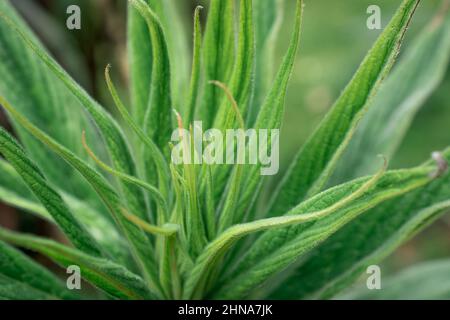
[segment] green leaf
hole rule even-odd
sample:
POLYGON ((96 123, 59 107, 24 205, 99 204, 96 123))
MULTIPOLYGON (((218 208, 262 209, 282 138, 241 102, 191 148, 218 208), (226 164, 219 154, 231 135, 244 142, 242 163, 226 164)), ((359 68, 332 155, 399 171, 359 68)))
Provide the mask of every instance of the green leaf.
POLYGON ((253 101, 247 119, 247 123, 252 126, 257 116, 266 94, 270 89, 274 74, 275 49, 277 48, 277 34, 280 28, 283 16, 283 9, 284 5, 283 0, 262 0, 258 1, 254 1, 255 41, 256 45, 255 56, 256 54, 255 71, 255 91, 253 101))
POLYGON ((202 38, 202 34, 200 18, 200 11, 204 8, 200 6, 195 9, 194 20, 193 50, 193 58, 189 92, 187 100, 187 106, 184 115, 185 120, 187 124, 191 124, 194 119, 200 91, 201 61, 202 38))
POLYGON ((0 181, 0 200, 4 203, 9 205, 29 212, 35 214, 39 217, 49 221, 53 220, 51 216, 43 206, 42 206, 23 182, 20 177, 11 165, 2 159, 0 159, 0 174, 2 178, 0 181))
POLYGON ((172 107, 170 79, 171 79, 169 56, 165 35, 160 20, 146 3, 142 0, 129 0, 133 6, 141 15, 147 23, 152 45, 152 76, 150 84, 150 93, 147 111, 145 112, 144 128, 149 135, 161 150, 168 151, 168 144, 172 131, 172 107))
MULTIPOLYGON (((302 0, 297 0, 296 18, 294 28, 289 47, 270 90, 268 93, 260 110, 254 126, 256 130, 264 129, 268 130, 275 129, 280 129, 284 115, 285 101, 289 81, 293 71, 296 55, 299 48, 303 17, 304 8, 302 0)), ((255 194, 261 183, 261 165, 259 162, 258 165, 247 166, 243 179, 245 187, 240 201, 241 201, 238 211, 241 212, 245 211, 254 198, 255 194)), ((271 143, 268 143, 268 150, 270 150, 271 143)))
MULTIPOLYGON (((236 101, 240 112, 244 118, 253 97, 253 83, 255 63, 255 47, 253 17, 253 7, 252 0, 241 0, 239 10, 240 14, 238 35, 238 46, 236 58, 229 83, 229 87, 232 95, 236 101)), ((214 127, 220 129, 225 129, 234 128, 234 125, 237 121, 235 113, 229 113, 231 103, 229 99, 223 98, 214 122, 214 127)), ((218 79, 210 79, 215 81, 218 79)))
POLYGON ((225 231, 211 243, 208 246, 197 260, 187 281, 185 292, 185 298, 200 297, 203 289, 199 287, 201 279, 205 280, 210 272, 214 269, 215 265, 220 259, 230 248, 233 244, 241 238, 249 234, 262 231, 289 226, 316 220, 333 213, 364 194, 369 189, 375 185, 384 173, 386 168, 383 168, 379 173, 365 183, 360 186, 360 188, 353 193, 327 208, 318 211, 299 214, 294 211, 288 216, 264 219, 244 224, 234 225, 225 231))
POLYGON ((390 157, 394 155, 418 111, 443 80, 450 58, 450 16, 447 11, 439 13, 417 38, 398 65, 380 89, 378 93, 374 98, 373 105, 364 117, 349 145, 339 162, 333 182, 337 183, 366 174, 374 169, 373 157, 380 154, 390 157))
MULTIPOLYGON (((343 228, 311 253, 310 257, 304 261, 287 275, 287 280, 281 283, 273 295, 277 297, 304 298, 328 298, 333 296, 357 278, 369 265, 378 263, 400 245, 441 215, 447 206, 450 192, 450 173, 448 172, 428 185, 408 193, 402 197, 388 201, 374 208, 343 228)), ((444 153, 445 159, 450 160, 450 149, 444 153)))
MULTIPOLYGON (((152 53, 152 46, 150 34, 145 20, 137 10, 130 3, 128 15, 128 47, 131 76, 131 93, 134 118, 143 129, 144 117, 149 105, 150 91, 150 85, 153 72, 152 53)), ((176 105, 181 105, 181 100, 184 96, 184 92, 186 88, 186 83, 188 79, 188 52, 184 29, 181 19, 177 10, 177 6, 179 2, 172 0, 165 1, 155 0, 146 0, 146 2, 156 14, 163 25, 167 39, 171 65, 171 86, 173 90, 173 95, 176 105)))
POLYGON ((108 260, 93 257, 74 249, 65 246, 52 241, 32 236, 19 234, 0 228, 0 239, 18 246, 41 253, 53 260, 61 266, 65 268, 72 265, 78 266, 84 279, 116 298, 129 299, 142 299, 155 298, 147 289, 144 281, 136 275, 132 273, 122 266, 116 264, 108 260))
MULTIPOLYGON (((79 141, 80 128, 85 128, 89 133, 93 133, 92 128, 84 113, 79 111, 81 106, 79 102, 64 85, 59 82, 57 77, 50 72, 43 62, 42 63, 11 29, 4 20, 0 18, 0 74, 0 94, 10 101, 25 115, 30 118, 41 127, 45 127, 46 132, 51 135, 63 145, 69 148, 79 156, 84 156, 79 141)), ((52 183, 66 182, 59 186, 66 191, 78 197, 89 200, 95 204, 95 199, 90 198, 90 189, 87 185, 73 169, 41 146, 37 141, 12 120, 15 130, 30 156, 45 172, 52 183)), ((27 26, 14 10, 9 1, 0 1, 0 13, 9 17, 37 46, 42 47, 27 26)), ((93 146, 97 149, 98 145, 93 146)))
POLYGON ((117 224, 125 235, 129 243, 134 258, 142 270, 145 279, 154 290, 158 292, 159 288, 157 282, 156 265, 151 250, 152 246, 149 240, 144 233, 124 217, 122 213, 123 205, 118 195, 104 178, 75 155, 71 152, 56 142, 32 124, 12 107, 9 103, 0 97, 0 103, 14 118, 17 121, 32 134, 50 149, 61 157, 72 166, 81 173, 96 191, 110 211, 112 216, 117 224))
POLYGON ((234 37, 234 1, 222 0, 211 0, 208 15, 204 38, 203 49, 203 77, 205 81, 203 91, 202 100, 198 110, 197 118, 202 120, 204 128, 209 128, 212 126, 221 101, 220 91, 215 87, 210 85, 209 82, 214 80, 226 83, 231 74, 234 63, 234 37))
MULTIPOLYGON (((223 284, 214 294, 214 298, 244 298, 256 287, 262 284, 272 276, 283 270, 299 258, 324 241, 341 228, 364 212, 384 201, 397 197, 432 182, 430 176, 436 169, 428 165, 412 169, 388 172, 380 179, 376 185, 368 190, 365 194, 341 209, 336 210, 333 214, 325 217, 315 222, 267 232, 257 239, 231 273, 223 279, 223 284)), ((368 178, 363 178, 335 187, 323 192, 300 204, 289 212, 297 214, 319 211, 332 205, 349 196, 357 190, 366 182, 368 178)))
MULTIPOLYGON (((1 21, 9 26, 9 31, 19 36, 28 47, 50 70, 67 88, 77 98, 92 117, 100 130, 106 143, 112 162, 117 169, 131 175, 136 175, 136 169, 128 144, 122 131, 119 126, 109 114, 94 100, 89 95, 82 87, 73 80, 55 60, 24 31, 1 10, 0 15, 1 21)), ((125 196, 133 210, 138 213, 144 215, 146 208, 143 193, 137 187, 126 184, 121 184, 125 196)))
POLYGON ((1 241, 0 242, 0 274, 11 279, 15 280, 20 283, 26 284, 31 287, 50 296, 63 299, 73 299, 78 297, 69 291, 65 285, 54 275, 46 269, 32 260, 21 252, 1 241))
POLYGON ((23 150, 19 145, 7 132, 0 128, 0 152, 11 164, 20 175, 24 181, 42 203, 64 233, 77 248, 88 254, 96 256, 103 256, 102 251, 96 242, 92 237, 73 215, 61 197, 47 182, 45 177, 32 161, 30 161, 23 150))
POLYGON ((450 260, 438 260, 417 264, 397 274, 382 279, 382 290, 369 290, 365 287, 354 289, 347 293, 336 298, 338 299, 369 300, 446 300, 450 299, 450 279, 448 275, 450 274, 450 260))
MULTIPOLYGON (((74 215, 93 237, 110 256, 122 261, 128 262, 128 249, 124 240, 110 220, 105 217, 86 203, 79 200, 59 190, 57 190, 74 215)), ((0 182, 0 200, 5 203, 28 212, 48 221, 54 223, 53 219, 46 209, 29 190, 19 175, 10 164, 0 159, 0 174, 3 178, 0 182)))
POLYGON ((24 283, 19 282, 4 276, 0 274, 0 300, 52 300, 56 299, 50 295, 35 289, 24 283))
POLYGON ((271 202, 269 212, 274 215, 282 214, 303 199, 310 197, 321 190, 332 172, 338 160, 353 134, 358 122, 369 106, 372 97, 377 91, 380 84, 387 75, 393 65, 408 26, 420 0, 404 0, 397 12, 369 52, 351 81, 319 126, 297 155, 274 195, 271 202))

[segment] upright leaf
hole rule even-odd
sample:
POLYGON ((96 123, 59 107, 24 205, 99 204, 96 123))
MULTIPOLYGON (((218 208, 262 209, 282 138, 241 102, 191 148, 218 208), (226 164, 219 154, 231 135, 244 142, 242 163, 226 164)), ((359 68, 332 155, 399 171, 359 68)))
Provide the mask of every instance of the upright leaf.
POLYGON ((170 79, 171 79, 169 56, 165 35, 160 20, 150 8, 143 0, 130 0, 130 3, 135 7, 145 20, 147 24, 152 44, 152 54, 153 58, 152 65, 152 75, 150 85, 150 95, 147 109, 144 116, 144 127, 146 131, 161 150, 168 151, 168 144, 172 130, 171 120, 172 118, 172 107, 170 79))
MULTIPOLYGON (((150 33, 146 21, 138 11, 130 4, 128 7, 128 47, 131 76, 131 94, 134 118, 143 128, 144 122, 144 117, 149 105, 151 79, 154 72, 153 68, 152 43, 150 33)), ((186 92, 188 77, 188 49, 181 17, 178 12, 179 2, 175 0, 159 1, 161 0, 144 0, 158 17, 165 31, 171 64, 171 86, 173 90, 174 103, 181 106, 182 100, 186 92)))
POLYGON ((404 0, 389 24, 385 29, 369 52, 351 81, 319 126, 297 155, 274 195, 271 202, 269 213, 277 215, 282 214, 303 199, 313 195, 321 190, 335 167, 337 161, 351 138, 360 119, 367 109, 373 96, 393 65, 406 31, 420 0, 404 0))
POLYGON ((234 18, 234 1, 222 0, 211 0, 208 15, 204 39, 203 50, 204 80, 205 80, 202 99, 198 111, 197 118, 202 120, 204 128, 210 128, 213 124, 214 119, 220 104, 221 98, 219 89, 211 85, 207 82, 214 80, 226 83, 229 77, 234 64, 234 18))
POLYGON ((275 50, 277 46, 278 33, 283 17, 283 8, 284 4, 283 0, 262 0, 258 1, 254 1, 255 41, 256 47, 255 54, 256 58, 255 65, 255 75, 254 79, 255 87, 255 91, 253 101, 247 117, 247 123, 252 126, 257 116, 266 94, 270 89, 271 82, 273 81, 274 71, 275 50))
POLYGON ((380 154, 390 157, 394 155, 409 128, 414 117, 427 99, 434 91, 444 78, 446 70, 450 60, 450 15, 445 11, 439 13, 417 39, 380 89, 378 93, 374 98, 373 105, 364 117, 349 145, 339 162, 333 181, 334 183, 364 175, 374 169, 373 157, 380 154))

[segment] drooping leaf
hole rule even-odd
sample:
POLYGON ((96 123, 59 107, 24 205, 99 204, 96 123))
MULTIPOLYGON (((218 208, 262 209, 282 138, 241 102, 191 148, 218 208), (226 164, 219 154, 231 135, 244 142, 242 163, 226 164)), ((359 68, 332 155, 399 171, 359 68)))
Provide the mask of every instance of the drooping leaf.
POLYGON ((406 31, 420 0, 404 0, 389 24, 385 29, 367 55, 353 78, 319 126, 297 155, 272 198, 269 213, 276 215, 282 214, 303 199, 313 195, 321 190, 335 167, 337 161, 341 155, 353 134, 359 120, 368 108, 372 97, 377 91, 380 84, 388 74, 393 65, 406 31))

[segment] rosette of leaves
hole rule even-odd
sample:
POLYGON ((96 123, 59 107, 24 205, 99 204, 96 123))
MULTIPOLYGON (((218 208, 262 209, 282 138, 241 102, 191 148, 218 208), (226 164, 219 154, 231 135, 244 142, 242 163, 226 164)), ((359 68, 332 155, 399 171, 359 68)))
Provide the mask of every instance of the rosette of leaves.
POLYGON ((292 161, 290 168, 268 200, 260 195, 265 181, 260 174, 261 165, 240 165, 172 164, 170 138, 175 129, 190 129, 194 120, 201 120, 205 127, 223 129, 236 128, 281 129, 286 93, 300 43, 304 4, 298 0, 290 44, 281 65, 272 73, 273 53, 283 1, 263 0, 209 0, 206 25, 201 25, 201 6, 195 10, 192 62, 188 58, 174 1, 129 0, 128 32, 132 106, 126 107, 110 77, 110 68, 105 69, 106 82, 120 117, 114 118, 87 93, 50 55, 7 1, 0 1, 0 104, 7 111, 18 140, 0 128, 0 197, 2 201, 54 224, 67 238, 68 244, 0 228, 0 297, 15 299, 74 299, 90 297, 67 289, 64 281, 17 249, 22 248, 40 253, 64 268, 73 265, 79 266, 82 278, 98 290, 97 297, 122 299, 329 298, 339 293, 363 272, 367 266, 379 261, 446 211, 450 203, 450 177, 446 169, 450 151, 435 152, 432 159, 414 168, 391 170, 376 160, 377 153, 390 158, 398 147, 416 112, 442 80, 450 55, 450 16, 443 10, 419 36, 395 69, 390 74, 409 25, 419 5, 420 0, 404 0, 324 119, 292 161))

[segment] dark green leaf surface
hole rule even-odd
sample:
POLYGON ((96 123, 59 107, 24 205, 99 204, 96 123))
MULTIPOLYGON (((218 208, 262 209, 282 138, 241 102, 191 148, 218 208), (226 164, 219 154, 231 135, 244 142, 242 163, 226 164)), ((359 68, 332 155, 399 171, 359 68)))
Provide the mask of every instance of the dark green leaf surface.
POLYGON ((56 298, 67 299, 72 299, 77 297, 69 291, 68 291, 64 283, 57 278, 57 277, 22 253, 1 241, 0 242, 0 274, 7 278, 16 280, 17 282, 26 284, 34 289, 56 298))
POLYGON ((98 287, 114 297, 126 299, 137 299, 154 298, 147 289, 143 280, 123 267, 105 259, 101 259, 90 256, 52 241, 32 236, 23 235, 0 228, 0 239, 11 243, 40 253, 50 258, 63 267, 67 268, 72 265, 80 267, 82 276, 94 285, 98 287))

